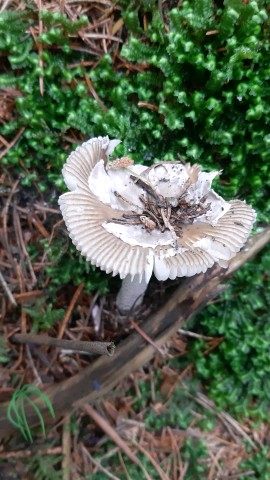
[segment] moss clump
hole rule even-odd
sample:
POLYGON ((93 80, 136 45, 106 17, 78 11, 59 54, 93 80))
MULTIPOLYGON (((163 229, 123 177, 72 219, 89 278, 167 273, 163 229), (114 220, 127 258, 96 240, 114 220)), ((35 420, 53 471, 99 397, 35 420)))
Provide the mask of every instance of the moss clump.
MULTIPOLYGON (((219 166, 224 168, 224 186, 220 190, 227 197, 240 195, 249 200, 262 212, 262 217, 266 220, 266 190, 269 186, 270 179, 269 162, 269 90, 267 86, 270 74, 268 58, 269 54, 269 20, 266 1, 252 1, 247 4, 233 0, 226 0, 223 8, 219 8, 216 3, 201 0, 194 2, 183 2, 180 8, 174 8, 169 13, 169 32, 165 31, 164 25, 156 12, 145 33, 146 41, 134 33, 122 50, 122 54, 128 61, 148 63, 148 70, 137 75, 137 79, 144 87, 143 91, 138 89, 138 100, 148 102, 157 106, 163 125, 160 139, 154 140, 162 154, 165 150, 168 157, 179 152, 185 160, 198 161, 208 167, 219 166)), ((152 138, 156 135, 155 114, 148 111, 149 121, 148 137, 152 138)))
POLYGON ((211 355, 205 353, 209 347, 203 340, 197 340, 192 343, 189 359, 195 362, 197 373, 203 382, 209 381, 208 392, 215 400, 220 409, 229 408, 234 415, 247 416, 266 420, 269 414, 270 392, 269 374, 270 370, 269 361, 270 327, 268 319, 269 315, 270 295, 270 283, 268 274, 270 263, 270 253, 266 251, 256 262, 252 261, 236 273, 231 283, 232 288, 228 290, 218 302, 211 305, 196 317, 196 321, 199 325, 198 330, 205 335, 216 336, 224 339, 211 355))

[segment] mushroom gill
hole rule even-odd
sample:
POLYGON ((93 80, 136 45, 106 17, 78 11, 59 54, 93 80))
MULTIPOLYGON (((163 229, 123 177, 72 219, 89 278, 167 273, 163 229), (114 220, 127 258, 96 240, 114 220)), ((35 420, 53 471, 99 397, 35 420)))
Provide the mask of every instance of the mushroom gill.
POLYGON ((118 296, 118 305, 120 310, 129 310, 133 305, 141 302, 144 291, 153 272, 159 281, 184 276, 191 276, 205 271, 216 263, 225 268, 228 262, 240 249, 246 241, 256 217, 255 211, 243 201, 238 200, 226 201, 211 188, 212 181, 220 172, 202 172, 199 165, 184 164, 180 162, 160 162, 149 167, 135 163, 127 156, 109 163, 109 157, 120 140, 111 140, 107 137, 97 137, 86 142, 76 149, 68 158, 63 168, 63 176, 69 191, 59 198, 60 207, 71 238, 79 251, 93 264, 114 275, 119 274, 125 281, 132 298, 124 302, 129 294, 121 292, 118 296), (140 292, 136 295, 136 287, 140 283, 140 292))

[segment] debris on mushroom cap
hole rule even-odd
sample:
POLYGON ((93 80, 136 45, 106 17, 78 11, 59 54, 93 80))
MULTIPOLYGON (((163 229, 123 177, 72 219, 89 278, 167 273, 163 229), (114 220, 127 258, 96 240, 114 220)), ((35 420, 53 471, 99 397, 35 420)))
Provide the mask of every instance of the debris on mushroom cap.
POLYGON ((111 162, 108 162, 106 166, 108 168, 115 168, 113 169, 125 168, 129 166, 134 164, 134 160, 128 157, 121 157, 123 158, 118 158, 115 160, 111 162))
POLYGON ((138 275, 148 280, 153 272, 159 280, 174 279, 178 276, 191 276, 198 273, 204 272, 216 262, 222 267, 226 267, 228 262, 240 249, 246 241, 256 217, 255 211, 243 201, 235 200, 227 202, 211 189, 212 180, 221 172, 202 172, 199 165, 184 164, 180 162, 160 162, 149 167, 132 163, 128 156, 109 163, 108 158, 120 141, 98 136, 86 142, 79 147, 69 156, 63 169, 64 180, 70 191, 62 195, 59 200, 60 207, 71 238, 79 251, 93 264, 114 275, 119 274, 121 278, 138 275))

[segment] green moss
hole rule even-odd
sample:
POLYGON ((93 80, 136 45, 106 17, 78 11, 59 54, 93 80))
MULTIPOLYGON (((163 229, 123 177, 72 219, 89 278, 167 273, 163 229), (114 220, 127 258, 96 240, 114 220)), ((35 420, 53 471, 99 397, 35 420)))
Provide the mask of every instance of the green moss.
MULTIPOLYGON (((268 480, 269 476, 270 467, 269 454, 269 448, 265 446, 261 450, 253 455, 251 453, 249 457, 245 462, 241 462, 240 467, 241 467, 241 471, 245 472, 246 471, 250 471, 254 473, 247 477, 251 480, 258 480, 256 479, 264 480, 268 480)), ((239 476, 240 480, 246 480, 246 477, 243 472, 243 476, 239 476)))
POLYGON ((64 14, 44 11, 40 14, 44 24, 44 32, 38 40, 44 45, 42 69, 31 35, 24 33, 33 19, 14 16, 15 26, 8 42, 3 32, 4 24, 2 20, 2 49, 6 54, 14 73, 0 75, 0 86, 10 82, 24 94, 17 100, 17 119, 2 127, 1 135, 12 138, 20 126, 26 127, 17 147, 9 152, 4 160, 4 165, 12 165, 19 172, 18 159, 23 158, 28 169, 36 168, 45 181, 60 187, 59 172, 68 152, 65 138, 74 131, 83 138, 105 134, 123 139, 125 150, 133 154, 135 160, 147 162, 162 158, 169 159, 179 154, 186 160, 198 161, 208 168, 224 168, 222 194, 227 198, 241 196, 251 202, 259 211, 259 219, 265 221, 268 217, 265 201, 270 176, 269 167, 269 68, 268 63, 269 39, 267 32, 269 21, 264 1, 253 1, 246 4, 232 0, 225 2, 224 8, 218 8, 214 2, 202 0, 193 3, 183 2, 180 7, 167 12, 166 18, 171 28, 167 31, 154 2, 122 2, 124 21, 133 33, 121 53, 128 61, 145 65, 142 71, 128 76, 121 69, 115 72, 110 55, 105 55, 94 70, 82 66, 70 67, 88 58, 85 53, 71 50, 68 34, 74 34, 86 25, 87 19, 83 17, 71 23, 64 14), (88 75, 102 102, 97 102, 87 91, 84 75, 88 75), (138 102, 148 102, 156 107, 157 111, 138 106, 138 102), (44 97, 39 94, 39 76, 44 80, 44 97), (142 27, 142 13, 148 16, 146 32, 142 27))
POLYGON ((260 257, 260 262, 256 261, 251 262, 238 271, 231 282, 232 289, 228 290, 218 302, 211 305, 198 315, 194 321, 199 323, 197 330, 206 335, 222 337, 223 341, 217 349, 208 356, 204 353, 209 347, 201 340, 192 342, 189 358, 196 365, 198 377, 204 382, 208 380, 208 393, 215 401, 219 408, 231 410, 234 415, 248 416, 267 420, 270 400, 269 364, 270 325, 268 320, 270 304, 270 284, 268 274, 270 263, 270 253, 269 248, 260 257))
POLYGON ((268 142, 269 92, 267 85, 269 77, 268 59, 269 51, 269 38, 267 32, 269 21, 265 7, 267 2, 251 2, 247 5, 237 1, 226 1, 223 9, 217 9, 214 3, 202 1, 192 2, 182 2, 181 8, 170 10, 170 32, 163 35, 164 42, 160 42, 158 52, 149 34, 147 43, 132 35, 127 45, 123 47, 122 53, 129 61, 140 62, 147 61, 151 67, 151 75, 157 78, 157 74, 154 70, 158 68, 159 88, 152 88, 147 101, 157 104, 159 113, 164 116, 164 134, 162 138, 167 150, 178 151, 184 159, 202 162, 206 167, 220 166, 224 168, 224 180, 229 181, 234 178, 235 183, 221 190, 226 197, 240 195, 249 200, 261 211, 262 218, 266 221, 265 208, 266 189, 269 185, 270 172, 267 163, 269 155, 268 142), (174 138, 167 134, 168 130, 177 133, 174 138), (263 167, 267 176, 261 175, 263 167), (206 35, 214 31, 216 34, 206 35))

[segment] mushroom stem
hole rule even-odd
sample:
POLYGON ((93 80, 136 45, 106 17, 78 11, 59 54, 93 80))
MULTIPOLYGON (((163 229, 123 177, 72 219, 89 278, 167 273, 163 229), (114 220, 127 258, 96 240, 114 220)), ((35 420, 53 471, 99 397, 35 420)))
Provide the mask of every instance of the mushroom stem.
POLYGON ((147 288, 148 284, 146 281, 144 275, 140 282, 140 275, 135 275, 133 279, 131 275, 128 275, 123 279, 121 287, 117 295, 116 302, 117 307, 121 313, 127 313, 135 309, 142 304, 145 292, 147 288))

